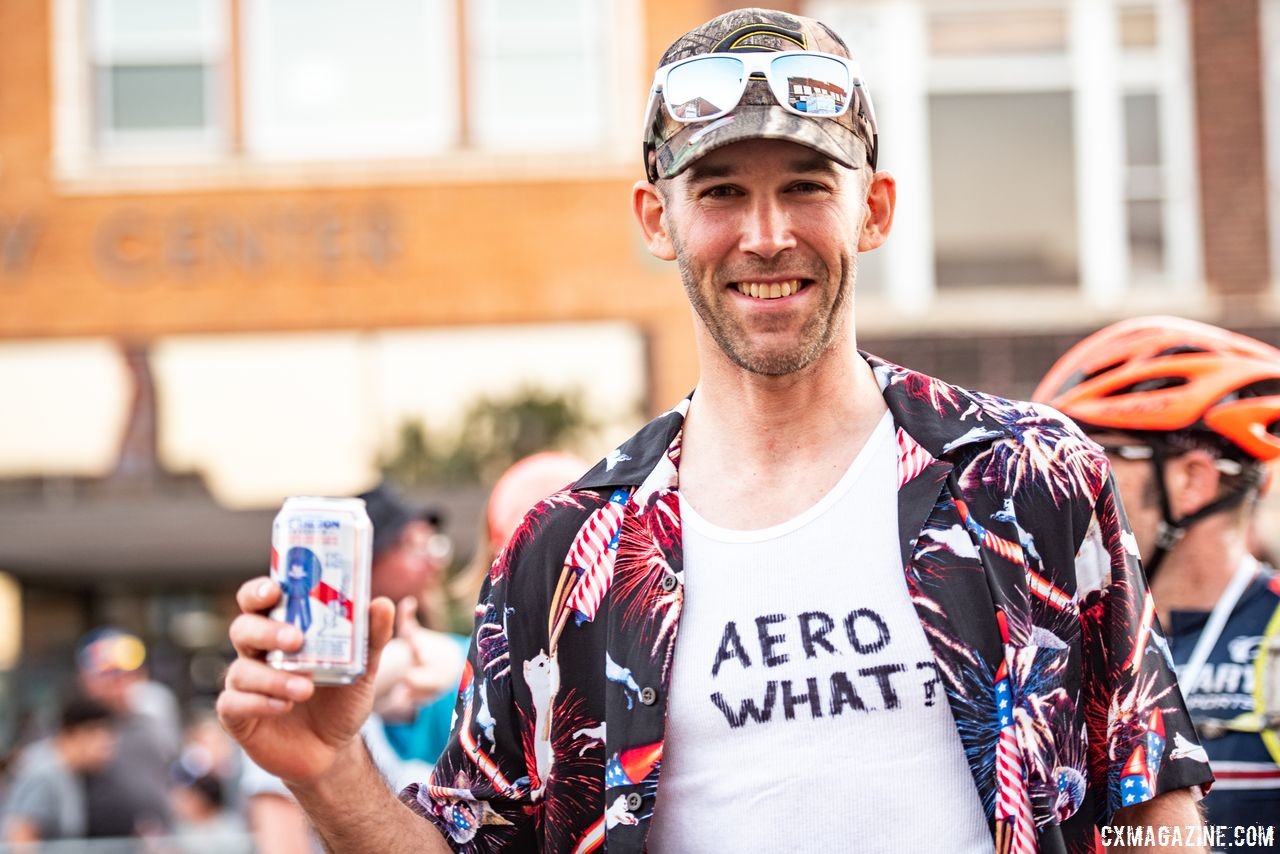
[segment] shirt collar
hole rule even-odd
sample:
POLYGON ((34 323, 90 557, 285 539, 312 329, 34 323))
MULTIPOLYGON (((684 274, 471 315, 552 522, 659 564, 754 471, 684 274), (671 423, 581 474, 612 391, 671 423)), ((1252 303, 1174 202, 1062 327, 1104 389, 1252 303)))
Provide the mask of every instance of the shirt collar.
MULTIPOLYGON (((894 422, 935 458, 944 459, 965 446, 1008 436, 1010 431, 995 418, 985 397, 860 351, 861 355, 872 368, 894 422)), ((598 463, 573 485, 575 489, 605 490, 637 488, 647 480, 665 457, 678 466, 679 440, 692 393, 675 407, 656 418, 598 463)))

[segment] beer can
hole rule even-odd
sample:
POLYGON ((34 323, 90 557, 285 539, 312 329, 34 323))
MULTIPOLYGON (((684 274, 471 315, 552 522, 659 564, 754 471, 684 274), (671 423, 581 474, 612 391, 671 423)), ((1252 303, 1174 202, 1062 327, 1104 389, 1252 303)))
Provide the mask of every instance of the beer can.
POLYGON ((270 617, 299 627, 305 640, 298 652, 271 651, 266 658, 269 664, 283 670, 309 673, 318 685, 351 684, 366 671, 373 528, 361 498, 291 497, 286 499, 272 526, 271 576, 280 586, 282 594, 270 617))

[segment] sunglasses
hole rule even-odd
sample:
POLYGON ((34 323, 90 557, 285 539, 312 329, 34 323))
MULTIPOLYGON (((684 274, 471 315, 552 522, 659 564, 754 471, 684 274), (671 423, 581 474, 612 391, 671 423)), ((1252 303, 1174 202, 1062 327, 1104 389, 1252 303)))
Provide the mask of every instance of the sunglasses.
MULTIPOLYGON (((1115 444, 1101 443, 1102 449, 1107 456, 1116 459, 1128 461, 1154 460, 1156 454, 1155 449, 1148 445, 1136 444, 1115 444)), ((1241 474, 1244 469, 1243 465, 1232 459, 1218 457, 1214 459, 1214 466, 1223 474, 1232 476, 1241 474)), ((1166 459, 1178 456, 1185 452, 1175 452, 1171 453, 1166 451, 1166 459)))
POLYGON ((1153 448, 1147 445, 1135 444, 1110 444, 1102 443, 1101 447, 1105 454, 1114 459, 1129 461, 1151 460, 1155 453, 1153 448))
POLYGON ((875 121, 869 94, 854 63, 846 57, 807 51, 714 53, 690 57, 659 68, 655 74, 645 126, 646 132, 655 119, 660 99, 673 121, 686 123, 710 121, 728 114, 738 105, 751 79, 765 79, 779 105, 788 112, 805 117, 836 118, 844 114, 855 99, 860 101, 874 131, 875 121))

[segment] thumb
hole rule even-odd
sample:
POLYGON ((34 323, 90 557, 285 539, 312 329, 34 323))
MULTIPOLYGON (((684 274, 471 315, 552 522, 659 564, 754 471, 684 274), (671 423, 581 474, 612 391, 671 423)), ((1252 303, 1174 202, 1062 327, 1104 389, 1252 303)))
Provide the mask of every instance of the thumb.
POLYGON ((369 649, 367 673, 376 673, 381 654, 386 645, 390 640, 393 634, 396 612, 395 606, 388 597, 376 597, 370 605, 369 610, 369 649))

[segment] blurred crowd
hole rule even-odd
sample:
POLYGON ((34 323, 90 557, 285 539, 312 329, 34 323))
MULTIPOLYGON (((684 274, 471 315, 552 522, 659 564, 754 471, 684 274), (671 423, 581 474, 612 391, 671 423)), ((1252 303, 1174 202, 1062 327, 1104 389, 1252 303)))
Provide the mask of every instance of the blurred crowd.
MULTIPOLYGON (((182 708, 172 687, 152 676, 145 641, 122 628, 107 626, 89 632, 75 645, 73 686, 62 696, 55 714, 32 715, 0 759, 0 851, 38 853, 69 851, 186 854, 261 852, 265 854, 304 854, 322 849, 285 785, 252 764, 222 729, 208 704, 182 708)), ((495 484, 485 508, 474 559, 448 579, 453 552, 441 510, 414 504, 385 483, 362 495, 374 529, 371 593, 398 602, 396 636, 383 655, 377 676, 375 710, 361 730, 388 783, 397 788, 425 778, 447 739, 469 638, 463 634, 488 569, 529 506, 579 477, 589 466, 574 455, 545 451, 517 462, 495 484)))

